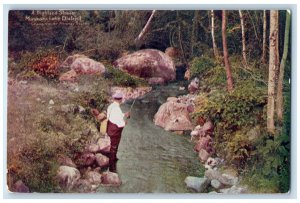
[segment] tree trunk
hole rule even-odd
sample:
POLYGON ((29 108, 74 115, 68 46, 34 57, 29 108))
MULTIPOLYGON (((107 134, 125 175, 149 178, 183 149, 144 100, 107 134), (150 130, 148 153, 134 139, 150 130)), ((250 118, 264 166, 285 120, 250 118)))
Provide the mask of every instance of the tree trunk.
POLYGON ((266 64, 266 33, 267 25, 266 14, 266 10, 264 10, 263 13, 263 43, 262 58, 262 63, 265 64, 266 64))
POLYGON ((279 75, 277 93, 277 117, 280 122, 284 121, 283 120, 283 85, 284 71, 287 57, 288 51, 289 39, 290 21, 290 12, 288 9, 286 12, 286 13, 285 35, 284 42, 284 47, 283 54, 280 65, 279 75))
POLYGON ((247 63, 246 50, 246 45, 245 34, 244 23, 244 19, 243 14, 241 10, 239 10, 240 22, 241 22, 242 36, 242 53, 244 65, 247 69, 248 67, 247 63))
POLYGON ((176 19, 178 22, 178 38, 180 49, 182 54, 181 55, 185 64, 188 64, 188 62, 186 58, 185 52, 182 41, 181 30, 181 20, 179 16, 179 12, 177 9, 176 15, 176 19))
POLYGON ((193 56, 194 52, 194 46, 197 41, 198 35, 198 24, 199 14, 199 10, 195 10, 193 21, 192 33, 191 40, 191 56, 193 56))
POLYGON ((135 38, 135 43, 138 44, 140 43, 142 39, 149 29, 150 24, 156 11, 157 10, 153 10, 151 15, 148 20, 146 24, 136 39, 135 38))
POLYGON ((233 82, 231 72, 230 63, 228 57, 227 43, 226 34, 226 20, 227 22, 226 15, 226 11, 224 10, 222 10, 222 32, 223 50, 224 60, 226 72, 227 81, 227 85, 228 91, 232 91, 233 89, 233 82))
POLYGON ((270 10, 270 26, 269 47, 269 51, 270 49, 269 58, 269 71, 268 90, 268 94, 267 115, 267 128, 268 132, 273 134, 275 133, 274 116, 275 95, 275 89, 276 69, 276 60, 277 62, 276 55, 277 55, 276 50, 277 43, 278 37, 277 32, 278 34, 278 22, 277 24, 278 18, 278 11, 274 10, 270 10))
POLYGON ((211 22, 212 20, 211 25, 211 33, 212 37, 213 49, 215 58, 218 59, 219 57, 219 55, 217 47, 215 40, 215 35, 214 31, 215 32, 214 17, 214 10, 211 10, 211 22))

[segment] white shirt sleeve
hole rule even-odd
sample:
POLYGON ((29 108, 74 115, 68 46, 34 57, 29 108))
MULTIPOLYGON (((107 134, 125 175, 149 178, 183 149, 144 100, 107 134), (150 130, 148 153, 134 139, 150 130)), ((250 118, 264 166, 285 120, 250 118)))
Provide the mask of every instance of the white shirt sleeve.
POLYGON ((117 125, 119 127, 123 127, 125 126, 124 115, 120 107, 120 105, 115 102, 113 103, 108 107, 108 111, 107 116, 108 114, 108 120, 113 123, 117 125))

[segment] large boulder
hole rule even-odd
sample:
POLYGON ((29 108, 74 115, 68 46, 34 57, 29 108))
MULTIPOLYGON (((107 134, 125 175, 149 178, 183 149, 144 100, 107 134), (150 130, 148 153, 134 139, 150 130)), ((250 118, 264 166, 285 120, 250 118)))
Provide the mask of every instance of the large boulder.
POLYGON ((209 183, 209 181, 205 176, 204 178, 188 176, 188 178, 187 176, 184 182, 186 183, 187 187, 197 191, 198 192, 204 192, 204 191, 207 187, 209 183))
POLYGON ((72 189, 76 183, 80 178, 80 174, 79 170, 73 167, 65 166, 60 166, 57 171, 57 174, 56 179, 57 179, 59 184, 61 188, 68 190, 72 189))
POLYGON ((162 78, 164 82, 171 81, 176 79, 176 71, 175 66, 172 59, 166 54, 158 50, 152 49, 144 49, 122 57, 116 60, 114 64, 117 68, 130 74, 147 79, 149 82, 156 81, 158 79, 152 80, 148 79, 155 78, 160 78, 160 83, 162 78))
POLYGON ((172 131, 191 130, 193 129, 193 125, 190 118, 189 113, 189 108, 188 108, 191 104, 180 99, 174 99, 172 98, 167 100, 167 102, 161 105, 158 110, 154 117, 154 124, 159 126, 165 129, 165 130, 172 131))
POLYGON ((109 172, 104 172, 102 175, 102 184, 108 186, 120 186, 122 182, 121 181, 117 173, 109 172))

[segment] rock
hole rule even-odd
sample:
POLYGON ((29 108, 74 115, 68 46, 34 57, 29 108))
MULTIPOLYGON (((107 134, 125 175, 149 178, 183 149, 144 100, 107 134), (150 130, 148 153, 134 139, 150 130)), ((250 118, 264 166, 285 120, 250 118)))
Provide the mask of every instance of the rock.
POLYGON ((102 153, 98 153, 94 156, 96 157, 96 161, 99 167, 100 166, 101 168, 109 165, 109 158, 104 155, 100 154, 102 153))
POLYGON ((200 152, 201 149, 203 149, 207 151, 207 152, 211 154, 213 151, 213 141, 211 137, 209 136, 205 137, 201 137, 198 141, 194 148, 194 149, 196 152, 200 152))
POLYGON ((105 153, 109 153, 110 151, 110 147, 111 145, 109 136, 105 135, 104 137, 100 137, 98 140, 97 144, 99 145, 100 149, 99 148, 100 152, 105 153))
POLYGON ((245 187, 239 187, 235 185, 230 188, 221 189, 220 192, 226 194, 243 194, 247 193, 247 188, 245 187))
POLYGON ((209 122, 205 122, 201 128, 199 124, 192 132, 194 132, 190 135, 193 136, 196 140, 200 138, 198 137, 204 137, 208 135, 211 136, 213 135, 214 127, 214 126, 211 121, 207 121, 209 122))
POLYGON ((184 79, 189 80, 190 80, 191 74, 190 69, 187 69, 184 76, 184 79))
POLYGON ((66 189, 69 190, 73 188, 76 183, 80 178, 80 173, 76 168, 67 166, 60 166, 57 171, 57 174, 56 179, 58 180, 59 184, 60 185, 62 189, 66 189))
POLYGON ((182 97, 175 100, 175 99, 168 98, 167 102, 161 105, 157 113, 155 114, 154 119, 154 123, 168 131, 180 131, 191 130, 193 129, 193 125, 190 119, 188 108, 188 107, 191 103, 188 98, 182 97))
POLYGON ((72 160, 72 159, 64 155, 60 154, 59 156, 58 154, 58 160, 57 160, 60 165, 68 166, 71 167, 75 168, 77 167, 76 165, 72 160))
POLYGON ((194 94, 198 89, 199 91, 199 79, 198 78, 194 78, 188 86, 188 89, 189 93, 194 94))
POLYGON ((214 169, 222 163, 223 163, 224 160, 219 158, 215 158, 209 157, 206 162, 205 164, 205 168, 208 169, 214 169))
POLYGON ((66 72, 61 74, 59 78, 59 81, 64 81, 75 82, 78 76, 75 70, 70 70, 66 72))
POLYGON ((92 144, 94 143, 90 144, 86 147, 86 150, 87 152, 96 153, 100 151, 100 146, 97 144, 92 144))
POLYGON ((105 72, 105 66, 101 63, 89 58, 85 57, 81 58, 79 58, 75 59, 75 60, 70 66, 70 68, 76 72, 78 74, 94 74, 98 73, 101 74, 105 72))
POLYGON ((28 187, 24 184, 22 180, 18 180, 13 186, 13 192, 24 193, 29 193, 30 191, 28 187))
POLYGON ((167 55, 159 50, 151 49, 144 49, 122 57, 115 61, 114 65, 121 70, 134 75, 144 78, 148 80, 151 78, 162 78, 164 82, 168 81, 175 80, 176 74, 175 66, 172 59, 167 55))
POLYGON ((85 175, 86 179, 90 182, 89 183, 97 185, 101 184, 102 180, 102 178, 101 174, 95 171, 88 171, 85 175))
POLYGON ((89 152, 86 152, 82 154, 77 158, 76 163, 81 166, 90 166, 94 164, 92 163, 94 163, 96 159, 94 154, 89 152))
POLYGON ((117 173, 109 172, 104 172, 102 175, 102 183, 103 185, 112 186, 120 186, 122 183, 117 173))
POLYGON ((112 95, 117 92, 118 92, 123 94, 123 101, 126 101, 136 99, 143 96, 152 90, 152 87, 139 87, 135 88, 129 87, 121 87, 115 86, 110 89, 111 95, 112 95))
POLYGON ((86 109, 80 105, 78 105, 77 109, 78 107, 78 112, 82 114, 83 113, 85 113, 86 109))
POLYGON ((187 176, 184 182, 186 183, 187 187, 193 189, 198 192, 203 192, 207 187, 209 183, 208 179, 204 177, 204 178, 188 176, 188 178, 187 176))
POLYGON ((49 105, 54 105, 54 101, 52 99, 49 101, 49 105))
POLYGON ((237 185, 238 183, 238 177, 230 175, 230 174, 223 173, 222 176, 225 177, 229 182, 230 180, 230 185, 237 185))
POLYGON ((210 154, 206 151, 207 150, 201 149, 198 154, 199 159, 202 163, 206 162, 206 161, 210 156, 210 154))
POLYGON ((205 177, 206 177, 210 180, 216 179, 217 180, 222 184, 225 185, 230 186, 234 185, 234 181, 231 179, 227 178, 227 177, 222 175, 219 171, 211 169, 205 171, 205 177))
POLYGON ((219 190, 222 186, 222 185, 218 180, 214 179, 212 180, 211 181, 211 186, 216 189, 219 190))

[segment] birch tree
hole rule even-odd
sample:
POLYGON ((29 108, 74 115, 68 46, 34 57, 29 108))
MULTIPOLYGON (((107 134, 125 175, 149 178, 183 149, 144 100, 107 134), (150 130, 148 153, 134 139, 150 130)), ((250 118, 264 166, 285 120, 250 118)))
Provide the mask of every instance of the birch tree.
POLYGON ((145 35, 148 31, 150 26, 150 24, 153 18, 156 11, 157 10, 153 10, 150 17, 149 18, 147 22, 142 30, 138 36, 135 40, 135 43, 138 44, 139 44, 145 35))
POLYGON ((265 64, 266 64, 266 37, 267 21, 266 14, 266 10, 264 10, 263 13, 263 40, 262 55, 262 63, 265 64))
POLYGON ((233 89, 233 82, 232 78, 231 71, 230 63, 228 58, 227 41, 226 36, 227 38, 226 32, 227 22, 226 11, 224 10, 222 10, 222 34, 223 50, 224 60, 226 73, 227 81, 227 87, 228 91, 232 91, 233 89))
POLYGON ((275 98, 275 89, 276 69, 276 63, 277 59, 276 58, 277 52, 276 48, 278 39, 278 11, 274 10, 270 10, 270 26, 269 47, 269 69, 268 90, 268 94, 267 115, 267 128, 268 132, 274 134, 275 132, 274 116, 275 98))
POLYGON ((284 40, 284 47, 283 54, 280 65, 278 82, 277 95, 277 103, 276 108, 277 114, 277 118, 281 123, 283 120, 283 85, 284 71, 287 57, 289 44, 289 40, 290 24, 291 19, 289 10, 287 10, 286 13, 286 18, 284 40))
POLYGON ((242 35, 242 53, 244 65, 247 69, 248 67, 247 63, 246 50, 246 44, 245 35, 244 20, 243 14, 241 10, 239 10, 240 21, 241 25, 242 35))
POLYGON ((212 37, 213 49, 215 58, 218 59, 219 57, 219 55, 215 39, 215 29, 214 18, 215 18, 214 14, 214 10, 211 10, 211 33, 212 37))

